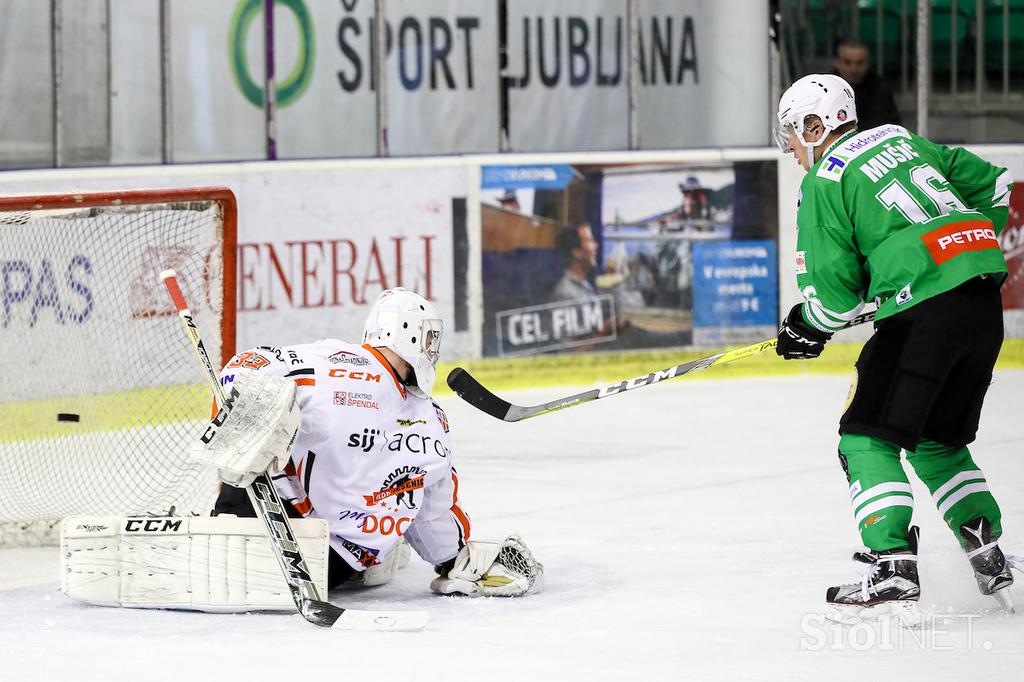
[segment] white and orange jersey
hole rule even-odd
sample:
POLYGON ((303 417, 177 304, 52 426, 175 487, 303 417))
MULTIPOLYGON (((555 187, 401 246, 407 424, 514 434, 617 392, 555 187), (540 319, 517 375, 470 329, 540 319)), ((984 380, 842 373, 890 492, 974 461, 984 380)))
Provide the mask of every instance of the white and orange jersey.
POLYGON ((358 571, 375 564, 402 535, 424 560, 436 565, 452 558, 469 537, 471 523, 457 502, 458 479, 452 464, 452 449, 447 416, 435 402, 410 394, 377 349, 326 338, 315 343, 277 348, 259 347, 236 354, 221 372, 222 385, 233 382, 233 370, 242 367, 269 372, 295 380, 302 420, 285 472, 274 476, 279 493, 302 513, 329 521, 332 548, 358 571))

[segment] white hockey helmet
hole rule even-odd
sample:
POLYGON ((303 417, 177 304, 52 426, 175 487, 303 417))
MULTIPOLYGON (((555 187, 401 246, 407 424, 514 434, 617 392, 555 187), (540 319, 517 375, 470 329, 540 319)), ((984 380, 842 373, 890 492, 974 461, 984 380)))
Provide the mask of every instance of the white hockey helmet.
POLYGON ((435 379, 435 369, 439 354, 443 326, 442 321, 434 305, 418 294, 400 287, 382 291, 371 308, 364 325, 363 342, 371 346, 389 348, 412 367, 414 382, 409 382, 407 386, 410 391, 422 397, 430 397, 435 379))
POLYGON ((792 130, 807 149, 809 162, 814 163, 813 149, 824 142, 829 133, 841 126, 858 119, 852 86, 839 76, 830 74, 811 74, 798 80, 787 89, 780 99, 774 134, 776 142, 783 153, 788 152, 788 137, 792 130), (817 116, 826 130, 817 143, 808 143, 803 139, 805 118, 812 115, 817 116))

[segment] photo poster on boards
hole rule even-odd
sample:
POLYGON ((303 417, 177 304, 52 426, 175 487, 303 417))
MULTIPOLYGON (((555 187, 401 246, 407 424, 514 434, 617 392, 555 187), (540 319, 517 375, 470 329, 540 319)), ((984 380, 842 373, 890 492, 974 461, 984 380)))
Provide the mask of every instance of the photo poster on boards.
MULTIPOLYGON (((1006 261, 1008 276, 1001 289, 1003 302, 1005 335, 1009 338, 1024 338, 1024 155, 1019 154, 989 153, 978 152, 983 158, 998 167, 1007 168, 1012 186, 1009 198, 1008 215, 1006 223, 998 237, 1006 261)), ((996 187, 996 195, 1000 191, 996 187)))
POLYGON ((775 259, 778 229, 775 161, 692 163, 586 163, 483 166, 481 193, 482 265, 484 315, 483 354, 503 357, 579 351, 636 350, 758 338, 777 316, 778 280, 775 259), (713 286, 695 286, 695 258, 712 245, 720 245, 710 275, 713 286), (711 312, 695 321, 694 310, 711 312))

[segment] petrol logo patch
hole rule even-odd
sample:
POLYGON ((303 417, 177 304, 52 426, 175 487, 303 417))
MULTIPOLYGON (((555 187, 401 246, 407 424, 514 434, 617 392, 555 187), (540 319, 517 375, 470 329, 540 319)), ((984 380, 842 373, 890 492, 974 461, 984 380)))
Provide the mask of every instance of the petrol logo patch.
POLYGON ((1000 246, 991 222, 979 220, 947 224, 920 237, 936 264, 940 265, 965 252, 979 251, 994 248, 999 250, 1000 246))

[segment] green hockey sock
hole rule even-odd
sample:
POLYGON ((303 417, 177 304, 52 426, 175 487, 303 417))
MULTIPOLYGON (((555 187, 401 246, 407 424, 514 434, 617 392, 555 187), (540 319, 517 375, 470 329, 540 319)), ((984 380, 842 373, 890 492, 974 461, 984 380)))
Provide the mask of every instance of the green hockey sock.
POLYGON ((840 440, 839 451, 847 473, 854 516, 864 545, 875 552, 908 548, 908 531, 913 511, 913 499, 911 487, 901 462, 899 446, 882 439, 856 434, 844 433, 840 440))
POLYGON ((994 540, 1001 535, 1001 514, 997 503, 989 490, 983 473, 974 462, 967 447, 952 447, 925 440, 920 442, 916 450, 907 452, 907 458, 918 476, 928 488, 939 512, 963 547, 964 541, 959 532, 961 525, 980 516, 986 517, 990 522, 994 540))

